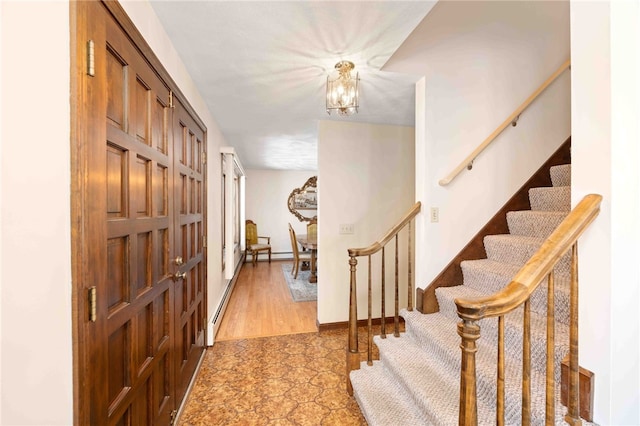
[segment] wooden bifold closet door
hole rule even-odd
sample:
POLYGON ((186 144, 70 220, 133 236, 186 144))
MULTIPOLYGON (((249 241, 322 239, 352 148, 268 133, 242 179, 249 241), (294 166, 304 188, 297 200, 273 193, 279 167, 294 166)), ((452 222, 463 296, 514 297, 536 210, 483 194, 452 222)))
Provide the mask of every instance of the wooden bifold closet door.
POLYGON ((76 73, 71 93, 76 96, 72 167, 75 174, 72 201, 74 216, 73 230, 75 322, 76 343, 75 372, 76 423, 96 425, 167 425, 171 423, 204 350, 206 322, 206 262, 204 237, 206 231, 205 128, 187 105, 173 94, 175 90, 145 56, 152 55, 146 46, 135 45, 130 33, 134 30, 118 3, 78 2, 72 6, 72 19, 75 13, 76 73))

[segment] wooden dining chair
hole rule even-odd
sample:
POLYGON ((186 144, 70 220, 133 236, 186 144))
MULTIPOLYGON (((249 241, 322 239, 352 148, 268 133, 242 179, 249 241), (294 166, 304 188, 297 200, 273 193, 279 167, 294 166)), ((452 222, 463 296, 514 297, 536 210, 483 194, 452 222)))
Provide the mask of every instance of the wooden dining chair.
POLYGON ((307 238, 311 240, 317 240, 317 227, 318 227, 316 219, 312 219, 307 225, 307 238))
POLYGON ((294 279, 296 279, 302 262, 311 262, 311 253, 305 252, 300 253, 298 249, 298 245, 296 235, 294 229, 289 222, 289 230, 292 247, 293 257, 294 255, 292 273, 294 275, 294 279))
POLYGON ((261 252, 267 252, 269 263, 271 263, 271 254, 270 237, 266 236, 258 236, 257 225, 251 220, 246 220, 246 242, 245 257, 251 253, 253 266, 257 265, 258 254, 261 252), (266 243, 260 243, 260 240, 266 241, 266 243))

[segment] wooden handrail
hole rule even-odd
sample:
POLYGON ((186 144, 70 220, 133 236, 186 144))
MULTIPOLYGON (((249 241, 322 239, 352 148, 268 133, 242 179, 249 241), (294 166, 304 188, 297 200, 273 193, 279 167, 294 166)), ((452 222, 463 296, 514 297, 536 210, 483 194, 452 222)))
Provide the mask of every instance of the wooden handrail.
POLYGON ((439 185, 444 186, 448 184, 459 174, 472 163, 481 152, 497 138, 509 125, 517 121, 519 116, 543 91, 561 75, 564 71, 570 67, 570 60, 568 60, 559 68, 537 89, 499 126, 469 155, 448 175, 439 181, 439 185))
POLYGON ((542 245, 539 249, 514 277, 512 281, 502 290, 490 296, 476 299, 455 299, 459 315, 463 320, 476 321, 483 318, 499 316, 509 312, 516 308, 529 298, 545 276, 549 274, 561 256, 569 250, 583 232, 599 213, 602 196, 597 194, 586 195, 582 200, 563 221, 542 245))
POLYGON ((455 298, 458 314, 461 319, 457 327, 461 342, 461 365, 459 419, 459 425, 477 425, 476 364, 477 341, 480 337, 479 321, 485 318, 498 317, 498 348, 496 394, 496 424, 504 424, 505 408, 505 367, 504 358, 505 336, 504 327, 505 315, 523 306, 522 339, 522 424, 529 424, 531 413, 531 298, 535 290, 545 281, 547 286, 545 420, 547 425, 554 424, 555 408, 556 369, 554 360, 555 346, 555 287, 554 268, 564 254, 571 251, 571 266, 569 289, 569 357, 567 404, 568 409, 564 419, 568 423, 574 425, 581 424, 579 413, 578 306, 578 269, 577 240, 600 213, 601 195, 591 194, 584 197, 552 233, 539 249, 519 271, 505 288, 487 297, 472 299, 455 298))
POLYGON ((365 256, 374 254, 381 250, 400 230, 420 212, 421 208, 421 202, 418 201, 402 218, 399 222, 386 233, 382 238, 365 248, 352 248, 348 249, 349 256, 352 257, 365 256))

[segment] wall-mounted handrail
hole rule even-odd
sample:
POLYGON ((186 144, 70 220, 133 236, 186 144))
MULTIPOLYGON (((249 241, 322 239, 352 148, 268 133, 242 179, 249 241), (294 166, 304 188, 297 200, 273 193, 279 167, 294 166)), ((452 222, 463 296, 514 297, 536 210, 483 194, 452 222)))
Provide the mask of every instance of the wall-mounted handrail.
POLYGON ((439 185, 444 186, 448 184, 465 169, 469 167, 480 153, 488 146, 510 125, 517 122, 520 115, 541 93, 561 75, 564 71, 570 67, 570 60, 568 60, 559 68, 538 88, 497 128, 470 154, 448 175, 439 181, 439 185))

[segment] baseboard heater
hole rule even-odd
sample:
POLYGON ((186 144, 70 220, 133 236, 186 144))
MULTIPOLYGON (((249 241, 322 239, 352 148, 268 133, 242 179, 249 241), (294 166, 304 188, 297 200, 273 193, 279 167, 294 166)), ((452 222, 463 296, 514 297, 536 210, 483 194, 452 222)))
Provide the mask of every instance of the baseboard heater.
POLYGON ((223 296, 214 315, 212 320, 213 332, 214 338, 217 331, 217 327, 219 321, 222 317, 226 308, 230 295, 237 280, 239 273, 239 271, 245 259, 241 259, 236 266, 233 277, 229 282, 226 288, 223 296))
POLYGON ((215 327, 221 314, 223 310, 226 305, 229 295, 231 292, 233 285, 233 280, 234 282, 233 278, 229 283, 226 289, 221 302, 216 312, 212 321, 212 323, 215 327))

